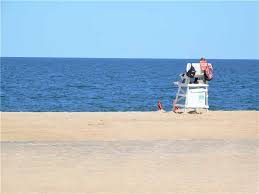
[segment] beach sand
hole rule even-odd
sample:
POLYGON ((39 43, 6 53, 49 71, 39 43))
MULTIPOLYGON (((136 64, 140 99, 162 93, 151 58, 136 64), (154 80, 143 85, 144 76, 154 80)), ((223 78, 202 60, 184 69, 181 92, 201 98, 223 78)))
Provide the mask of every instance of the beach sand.
POLYGON ((152 112, 96 113, 1 113, 1 194, 66 194, 70 193, 77 194, 88 193, 101 194, 156 194, 160 193, 193 194, 259 194, 259 145, 258 134, 259 111, 212 111, 204 114, 183 114, 152 112))
POLYGON ((253 139, 258 137, 259 111, 215 111, 202 114, 176 114, 172 112, 165 113, 159 112, 122 112, 118 113, 114 112, 73 113, 66 112, 56 113, 43 112, 41 113, 2 113, 2 141, 61 141, 84 140, 142 140, 165 139, 219 139, 230 138, 228 139, 244 138, 253 139))

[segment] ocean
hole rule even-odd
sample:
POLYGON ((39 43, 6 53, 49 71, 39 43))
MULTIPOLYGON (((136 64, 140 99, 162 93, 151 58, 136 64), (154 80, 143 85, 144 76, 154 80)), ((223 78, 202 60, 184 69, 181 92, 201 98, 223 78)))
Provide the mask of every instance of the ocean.
MULTIPOLYGON (((172 110, 172 102, 175 97, 178 88, 172 84, 179 79, 179 74, 184 72, 187 62, 199 62, 198 59, 119 59, 73 58, 13 58, 1 57, 1 111, 6 112, 17 112, 21 111, 28 112, 86 112, 129 111, 157 111, 157 101, 160 100, 167 111, 172 110)), ((214 65, 214 76, 213 80, 209 82, 209 102, 210 110, 259 110, 258 100, 259 70, 259 60, 232 60, 211 59, 207 60, 214 65)))

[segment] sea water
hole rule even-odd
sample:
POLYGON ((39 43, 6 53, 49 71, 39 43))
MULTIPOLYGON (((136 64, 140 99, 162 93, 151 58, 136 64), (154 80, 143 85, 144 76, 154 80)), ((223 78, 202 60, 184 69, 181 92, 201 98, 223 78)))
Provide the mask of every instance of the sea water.
MULTIPOLYGON (((86 111, 90 112, 95 111, 153 111, 157 110, 157 101, 160 100, 166 110, 172 110, 172 102, 175 97, 178 88, 172 84, 179 79, 179 74, 185 71, 186 63, 191 62, 199 62, 198 59, 108 59, 82 58, 4 58, 1 58, 1 111, 86 111)), ((259 77, 259 60, 208 60, 213 64, 214 70, 214 76, 213 80, 209 82, 209 105, 211 110, 259 110, 258 99, 259 77)))

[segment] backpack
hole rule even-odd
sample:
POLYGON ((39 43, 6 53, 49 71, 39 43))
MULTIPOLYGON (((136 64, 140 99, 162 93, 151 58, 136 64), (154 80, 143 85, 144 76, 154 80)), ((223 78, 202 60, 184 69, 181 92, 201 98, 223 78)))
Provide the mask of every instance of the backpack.
POLYGON ((194 77, 196 72, 195 68, 191 65, 191 66, 187 73, 186 74, 188 77, 193 78, 194 77))

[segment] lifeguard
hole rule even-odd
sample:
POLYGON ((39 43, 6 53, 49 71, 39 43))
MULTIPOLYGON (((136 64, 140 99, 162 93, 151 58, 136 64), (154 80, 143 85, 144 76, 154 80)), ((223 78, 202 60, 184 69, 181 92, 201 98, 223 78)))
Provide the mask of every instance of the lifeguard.
POLYGON ((212 64, 208 63, 206 59, 205 58, 201 58, 200 61, 200 68, 203 72, 204 70, 205 80, 210 81, 213 77, 213 69, 212 64))
POLYGON ((200 64, 201 70, 205 71, 207 67, 208 63, 206 59, 205 58, 201 58, 200 60, 200 64))

